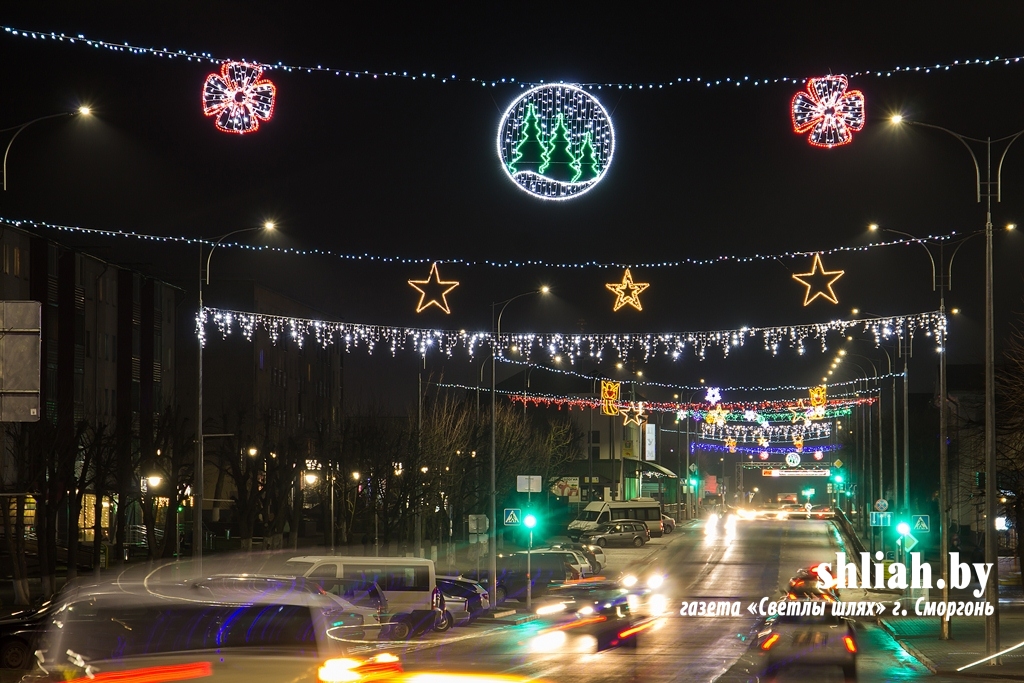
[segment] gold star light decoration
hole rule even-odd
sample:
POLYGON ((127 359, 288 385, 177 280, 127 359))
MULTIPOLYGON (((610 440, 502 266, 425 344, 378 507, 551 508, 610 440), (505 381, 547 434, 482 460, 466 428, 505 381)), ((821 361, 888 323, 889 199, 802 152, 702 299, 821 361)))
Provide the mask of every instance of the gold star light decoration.
POLYGON ((634 282, 629 269, 627 268, 621 283, 606 283, 606 288, 616 294, 617 298, 613 306, 613 312, 617 312, 621 308, 627 304, 639 311, 643 310, 639 299, 639 295, 650 286, 649 283, 640 283, 634 282))
POLYGON ((815 254, 811 272, 791 275, 792 277, 807 288, 803 304, 807 306, 819 296, 833 304, 837 304, 838 300, 831 286, 844 274, 844 270, 830 271, 825 271, 819 254, 815 254), (823 279, 827 280, 824 284, 816 289, 813 281, 823 279))
POLYGON ((427 280, 408 280, 409 285, 420 292, 420 297, 416 310, 417 314, 432 306, 436 306, 447 314, 451 313, 445 296, 460 284, 456 281, 441 281, 438 273, 437 264, 433 262, 427 280))

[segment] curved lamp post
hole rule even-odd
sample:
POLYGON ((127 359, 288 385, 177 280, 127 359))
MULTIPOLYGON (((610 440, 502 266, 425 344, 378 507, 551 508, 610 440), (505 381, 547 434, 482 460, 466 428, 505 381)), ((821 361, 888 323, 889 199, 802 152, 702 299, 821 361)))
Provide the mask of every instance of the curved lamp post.
POLYGON ((229 237, 242 233, 260 230, 274 230, 276 225, 268 220, 263 226, 236 230, 210 240, 200 241, 200 249, 198 303, 198 313, 200 321, 197 372, 197 443, 192 491, 193 495, 193 557, 194 569, 197 576, 202 576, 202 564, 203 542, 202 519, 204 488, 204 471, 205 467, 203 425, 203 359, 204 337, 202 331, 204 327, 203 284, 209 284, 210 266, 213 251, 229 237), (203 256, 203 245, 212 242, 212 246, 204 261, 203 256))
POLYGON ((493 545, 489 550, 489 578, 492 595, 496 595, 497 564, 496 559, 498 523, 496 508, 496 382, 495 361, 497 353, 497 346, 500 341, 500 327, 502 315, 505 309, 512 301, 526 296, 538 294, 546 294, 550 291, 546 285, 539 289, 525 292, 500 302, 492 302, 492 320, 494 320, 494 312, 500 304, 496 319, 495 335, 491 345, 492 350, 491 363, 491 442, 490 465, 490 515, 491 533, 493 537, 493 545))
MULTIPOLYGON (((986 479, 985 502, 986 523, 985 536, 985 561, 993 566, 984 592, 993 607, 991 614, 986 614, 985 629, 987 655, 993 656, 990 664, 999 664, 999 659, 995 655, 999 650, 998 559, 997 535, 994 526, 996 509, 997 475, 995 445, 994 333, 993 282, 993 247, 992 198, 1001 203, 1001 171, 1007 153, 1014 142, 1023 134, 1024 130, 994 140, 968 137, 944 127, 907 119, 899 114, 891 117, 892 123, 918 126, 940 131, 957 139, 969 151, 976 174, 976 203, 986 200, 986 219, 984 231, 986 238, 985 265, 985 460, 986 479), (978 157, 970 143, 984 147, 986 175, 983 181, 978 157), (992 143, 1003 144, 994 179, 992 165, 992 143)), ((942 543, 943 575, 948 577, 947 529, 942 529, 942 543)), ((941 623, 940 639, 949 639, 948 623, 944 618, 941 623)), ((948 589, 943 589, 944 599, 948 598, 948 589)), ((945 394, 941 398, 945 409, 945 394)))
POLYGON ((3 160, 3 190, 7 191, 7 175, 6 168, 9 152, 14 141, 23 130, 35 123, 45 120, 67 116, 73 116, 80 115, 87 116, 91 114, 91 109, 85 105, 73 111, 58 113, 36 118, 20 125, 5 129, 0 132, 15 130, 6 148, 3 160))

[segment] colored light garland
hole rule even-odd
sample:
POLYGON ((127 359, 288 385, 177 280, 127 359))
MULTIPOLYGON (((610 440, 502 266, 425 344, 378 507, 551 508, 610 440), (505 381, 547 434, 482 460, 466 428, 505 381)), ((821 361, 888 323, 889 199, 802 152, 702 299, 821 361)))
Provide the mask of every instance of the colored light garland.
POLYGON ((497 136, 497 153, 507 175, 519 188, 536 197, 549 200, 565 200, 580 196, 594 187, 603 177, 611 162, 614 151, 614 132, 609 114, 595 97, 580 88, 569 85, 543 85, 531 89, 512 102, 503 114, 497 136))
MULTIPOLYGON (((602 269, 645 268, 677 268, 687 266, 704 266, 725 263, 750 263, 783 259, 802 259, 816 254, 827 255, 865 251, 875 248, 911 244, 943 243, 962 237, 957 232, 952 234, 889 241, 857 246, 845 246, 822 250, 747 256, 725 255, 703 259, 690 258, 672 261, 637 263, 587 261, 581 262, 552 262, 540 260, 510 261, 481 260, 457 258, 412 258, 367 254, 344 254, 325 249, 303 249, 229 242, 220 242, 217 247, 305 256, 331 256, 344 260, 374 263, 459 265, 504 268, 547 268, 570 269, 598 268, 602 269)), ((14 227, 53 230, 72 233, 124 238, 157 242, 175 242, 192 245, 199 244, 212 246, 216 241, 182 236, 167 236, 128 231, 70 226, 29 219, 11 219, 0 217, 0 222, 14 227)))
MULTIPOLYGON (((726 357, 732 347, 741 347, 756 338, 775 356, 784 345, 802 351, 808 339, 817 341, 825 351, 827 334, 859 331, 873 336, 876 344, 893 337, 904 339, 920 333, 930 336, 945 332, 946 317, 938 311, 910 315, 771 327, 756 327, 708 332, 654 333, 511 333, 502 335, 497 341, 496 348, 503 349, 514 345, 525 351, 527 358, 533 348, 542 349, 552 357, 564 355, 573 363, 580 358, 600 359, 609 348, 621 358, 628 358, 636 351, 646 359, 659 354, 677 359, 690 346, 698 357, 703 358, 708 348, 718 348, 726 357)), ((394 354, 401 350, 414 350, 423 355, 434 349, 449 356, 462 347, 472 357, 480 345, 493 343, 493 333, 403 327, 330 321, 204 307, 197 315, 197 334, 205 344, 205 326, 211 323, 226 337, 236 329, 251 342, 256 329, 265 329, 275 344, 285 334, 301 347, 306 337, 312 337, 323 346, 341 342, 347 352, 363 346, 371 353, 380 346, 385 346, 394 354)))
POLYGON ((744 442, 756 443, 760 437, 768 438, 769 442, 781 440, 827 438, 831 433, 831 422, 817 422, 810 425, 772 424, 747 425, 735 424, 721 425, 717 423, 709 424, 705 422, 700 425, 700 434, 701 438, 712 440, 726 440, 732 438, 744 442))
MULTIPOLYGON (((375 71, 340 68, 320 65, 291 65, 279 61, 275 64, 263 64, 264 68, 292 72, 325 74, 356 79, 365 78, 375 79, 388 78, 415 80, 427 80, 442 83, 459 82, 492 87, 507 85, 523 88, 540 84, 544 81, 524 81, 511 77, 494 78, 460 77, 453 74, 445 76, 423 71, 375 71)), ((63 33, 27 30, 4 25, 2 30, 10 36, 80 45, 132 55, 148 55, 172 60, 176 59, 217 64, 234 60, 215 56, 208 52, 136 46, 130 44, 87 38, 81 33, 70 36, 63 33)), ((743 76, 710 79, 699 76, 681 77, 665 80, 614 82, 590 82, 581 84, 585 89, 658 90, 687 84, 708 88, 719 86, 732 87, 806 83, 811 77, 755 77, 743 76)), ((1024 60, 1024 56, 1006 57, 994 56, 928 64, 889 67, 885 69, 863 69, 847 72, 845 77, 890 77, 903 74, 943 72, 962 67, 999 65, 1012 66, 1024 60)))
POLYGON ((865 123, 865 97, 859 90, 848 91, 848 80, 844 75, 808 79, 806 92, 796 92, 791 103, 791 114, 794 130, 797 134, 809 133, 808 141, 813 147, 831 148, 847 144, 852 140, 852 132, 861 131, 865 123))
MULTIPOLYGON (((525 361, 521 361, 498 355, 497 360, 504 363, 524 366, 532 369, 545 371, 592 381, 603 379, 602 375, 593 373, 589 374, 525 361)), ((751 386, 741 385, 720 387, 721 391, 740 392, 804 391, 823 385, 781 385, 769 386, 757 385, 751 386)), ((637 386, 649 386, 663 388, 678 391, 695 391, 705 389, 704 385, 684 385, 646 380, 631 379, 622 381, 637 386)), ((836 388, 856 385, 868 381, 877 384, 886 379, 903 377, 903 372, 893 372, 881 375, 842 381, 830 383, 824 386, 836 388)), ((855 393, 840 394, 833 392, 832 396, 847 396, 855 393)), ((729 405, 738 405, 732 401, 729 405)))
MULTIPOLYGON (((776 455, 784 455, 793 452, 792 446, 785 447, 781 446, 757 447, 752 447, 737 445, 736 452, 738 453, 759 455, 765 453, 776 455)), ((729 452, 728 446, 724 444, 704 441, 693 441, 690 445, 691 452, 697 451, 724 452, 729 452)), ((839 444, 822 444, 814 446, 816 451, 828 452, 842 450, 843 446, 839 444)), ((766 460, 769 458, 760 458, 766 460)))

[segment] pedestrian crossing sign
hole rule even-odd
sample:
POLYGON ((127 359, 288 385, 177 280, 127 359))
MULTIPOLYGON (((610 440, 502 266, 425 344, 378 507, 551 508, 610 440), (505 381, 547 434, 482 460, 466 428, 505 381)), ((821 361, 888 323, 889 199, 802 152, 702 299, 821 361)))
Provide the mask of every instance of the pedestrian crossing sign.
POLYGON ((513 526, 520 525, 522 516, 520 508, 506 508, 504 511, 504 526, 513 526))
POLYGON ((930 515, 914 515, 913 520, 912 531, 917 532, 930 532, 930 515))

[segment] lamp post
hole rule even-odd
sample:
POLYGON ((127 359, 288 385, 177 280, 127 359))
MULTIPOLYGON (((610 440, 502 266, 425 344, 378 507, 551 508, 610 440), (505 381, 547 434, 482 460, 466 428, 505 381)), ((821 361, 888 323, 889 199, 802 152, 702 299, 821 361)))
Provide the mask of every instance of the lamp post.
POLYGON ((500 342, 500 333, 501 318, 505 309, 512 301, 527 296, 537 294, 546 294, 550 291, 546 285, 538 289, 522 293, 501 302, 492 302, 492 320, 495 320, 494 310, 500 305, 496 318, 495 336, 491 344, 492 353, 491 360, 491 437, 490 470, 490 520, 493 543, 489 553, 489 572, 491 592, 495 592, 497 575, 496 548, 497 542, 496 479, 496 382, 495 361, 497 354, 497 346, 500 342))
MULTIPOLYGON (((689 478, 690 456, 689 421, 689 406, 692 405, 693 397, 704 389, 700 388, 692 392, 687 401, 687 408, 680 411, 683 415, 682 420, 685 431, 685 452, 686 466, 685 471, 679 472, 680 481, 685 481, 686 491, 685 501, 686 509, 686 519, 690 518, 691 513, 690 482, 689 478)), ((681 461, 677 457, 677 469, 681 469, 681 461)), ((700 383, 704 385, 704 379, 700 379, 700 383)))
MULTIPOLYGON (((985 508, 985 561, 992 567, 984 593, 991 602, 992 614, 986 613, 985 629, 987 654, 991 656, 999 651, 998 558, 997 534, 994 527, 996 512, 997 475, 995 445, 994 333, 993 280, 993 247, 992 198, 1001 203, 1001 171, 1007 153, 1014 142, 1023 134, 1023 130, 995 140, 991 138, 981 139, 967 137, 944 127, 907 119, 898 115, 891 118, 894 124, 904 123, 941 131, 957 139, 969 151, 976 173, 976 202, 981 203, 983 196, 986 201, 985 235, 986 239, 985 264, 985 466, 986 473, 985 508), (979 162, 971 142, 984 146, 986 175, 983 182, 979 162), (992 142, 1004 144, 997 166, 995 180, 992 173, 992 142)), ((990 664, 999 664, 999 657, 993 657, 990 664)), ((945 394, 942 399, 945 408, 945 394)))
POLYGON ((198 342, 197 383, 197 439, 193 483, 193 532, 192 537, 194 570, 197 576, 202 576, 203 531, 202 518, 204 490, 204 468, 203 403, 203 357, 205 320, 203 300, 203 284, 209 284, 210 266, 213 251, 227 238, 237 234, 259 230, 275 230, 275 223, 268 221, 262 227, 244 228, 230 232, 215 239, 204 261, 203 256, 203 245, 209 243, 209 240, 200 241, 199 263, 198 311, 200 332, 198 342))
POLYGON ((25 123, 2 130, 0 132, 15 130, 6 148, 3 160, 3 190, 7 191, 7 176, 6 167, 8 155, 15 138, 26 128, 35 123, 45 120, 67 116, 74 116, 78 115, 87 116, 91 114, 90 108, 86 106, 81 106, 77 110, 53 114, 36 118, 25 123))
MULTIPOLYGON (((948 423, 947 398, 947 355, 945 335, 946 331, 943 327, 939 333, 939 382, 940 418, 939 422, 940 512, 940 552, 942 560, 941 576, 945 585, 942 590, 943 601, 948 602, 949 569, 949 539, 950 513, 948 471, 948 423)), ((947 262, 943 259, 943 245, 939 244, 939 262, 937 267, 935 258, 925 241, 918 241, 928 254, 932 270, 932 281, 933 291, 939 290, 939 313, 945 317, 945 290, 951 290, 953 261, 960 249, 968 240, 984 233, 980 231, 967 236, 960 240, 947 262)), ((948 640, 950 636, 950 619, 940 619, 940 639, 948 640)), ((918 239, 908 233, 882 227, 883 231, 918 239)), ((875 230, 881 229, 877 224, 871 224, 868 229, 875 230)))

